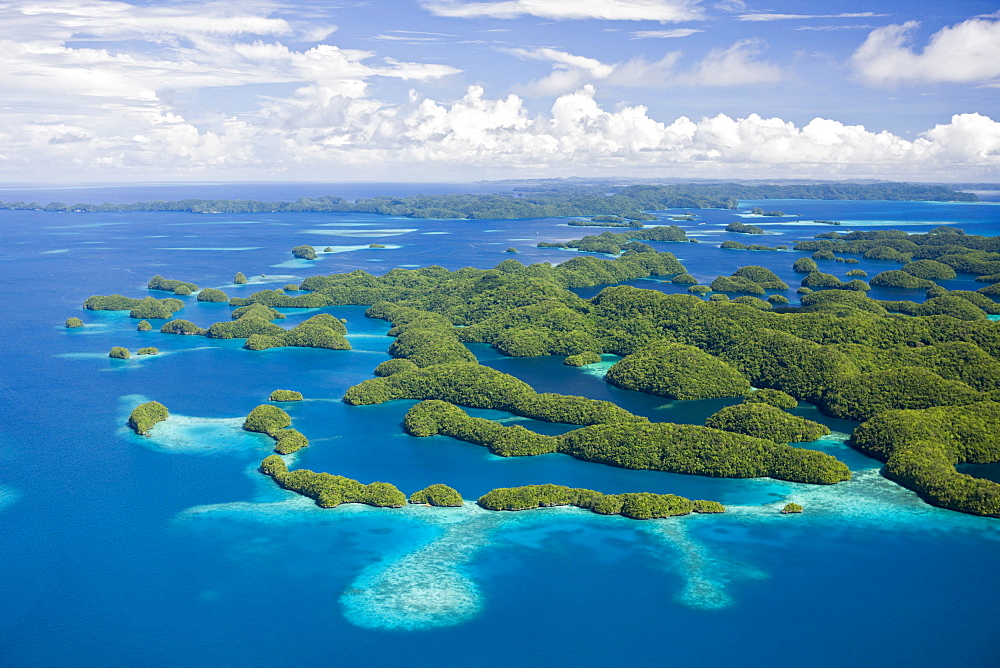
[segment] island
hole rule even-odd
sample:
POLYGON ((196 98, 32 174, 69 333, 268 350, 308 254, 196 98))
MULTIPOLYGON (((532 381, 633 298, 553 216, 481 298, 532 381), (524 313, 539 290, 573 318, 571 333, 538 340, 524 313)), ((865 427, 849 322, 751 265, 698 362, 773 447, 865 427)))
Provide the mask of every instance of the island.
POLYGON ((127 424, 132 429, 139 435, 148 435, 149 430, 156 424, 166 419, 169 415, 167 408, 161 403, 154 401, 150 401, 139 405, 131 411, 127 424))
MULTIPOLYGON (((862 422, 849 443, 886 462, 885 474, 939 506, 976 514, 1000 516, 1000 484, 958 473, 954 464, 1000 462, 1000 451, 991 445, 1000 398, 1000 330, 987 318, 1000 312, 990 295, 1000 291, 1000 239, 970 235, 944 225, 916 235, 896 230, 829 232, 795 244, 791 268, 802 276, 797 307, 784 295, 793 289, 769 269, 751 264, 699 286, 681 262, 660 245, 691 242, 678 226, 659 225, 540 245, 612 256, 579 255, 559 264, 523 264, 511 256, 492 269, 396 268, 378 277, 362 270, 304 278, 293 296, 282 290, 262 290, 228 300, 232 318, 203 330, 184 320, 169 320, 160 331, 245 340, 248 351, 293 345, 348 349, 343 322, 327 312, 316 315, 290 330, 277 325, 282 309, 366 305, 366 316, 390 322, 390 360, 377 365, 373 377, 347 389, 342 400, 351 407, 412 399, 402 429, 418 438, 452 438, 480 445, 503 457, 563 454, 601 465, 721 477, 763 477, 829 486, 852 478, 847 466, 829 453, 790 444, 813 442, 829 432, 824 426, 788 412, 806 401, 833 417, 862 422), (467 345, 475 343, 512 357, 559 356, 569 366, 591 365, 609 354, 621 357, 604 380, 626 389, 681 401, 743 396, 743 402, 718 410, 701 424, 654 423, 611 402, 537 391, 526 382, 478 363, 467 345), (464 408, 486 408, 578 427, 555 436, 472 416, 464 408), (847 281, 818 268, 846 265, 853 254, 900 264, 871 278, 857 269, 846 272, 847 281), (622 284, 642 277, 662 277, 688 289, 691 294, 668 294, 622 284), (922 292, 923 301, 871 299, 871 285, 922 292), (949 290, 934 282, 963 274, 987 284, 978 290, 949 290), (582 299, 572 289, 605 285, 595 297, 582 299)), ((271 435, 277 446, 260 468, 283 487, 308 495, 324 508, 353 502, 400 507, 408 500, 396 487, 301 469, 292 471, 281 457, 309 444, 282 409, 266 403, 248 414, 244 428, 271 435)), ((497 507, 589 504, 630 516, 665 516, 690 507, 682 501, 647 494, 588 496, 587 490, 544 486, 536 490, 497 491, 483 503, 497 507)), ((184 305, 181 300, 113 296, 88 298, 85 308, 170 315, 184 305)), ((629 208, 585 214, 611 216, 652 209, 660 191, 623 190, 607 198, 629 208), (633 204, 643 191, 646 206, 633 204)), ((431 505, 451 492, 430 486, 410 498, 431 505)))
POLYGON ((270 392, 269 401, 284 402, 302 401, 303 397, 302 393, 297 391, 281 389, 270 392))

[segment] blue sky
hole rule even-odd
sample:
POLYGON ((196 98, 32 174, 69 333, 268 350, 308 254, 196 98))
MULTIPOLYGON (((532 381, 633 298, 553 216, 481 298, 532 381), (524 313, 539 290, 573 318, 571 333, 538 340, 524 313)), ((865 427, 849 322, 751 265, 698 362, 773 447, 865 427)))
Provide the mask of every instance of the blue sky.
POLYGON ((947 181, 1000 181, 1000 3, 965 0, 900 2, 755 0, 444 0, 237 2, 111 2, 104 0, 15 1, 0 3, 0 173, 7 182, 237 181, 470 180, 527 177, 586 176, 701 178, 886 178, 947 181))

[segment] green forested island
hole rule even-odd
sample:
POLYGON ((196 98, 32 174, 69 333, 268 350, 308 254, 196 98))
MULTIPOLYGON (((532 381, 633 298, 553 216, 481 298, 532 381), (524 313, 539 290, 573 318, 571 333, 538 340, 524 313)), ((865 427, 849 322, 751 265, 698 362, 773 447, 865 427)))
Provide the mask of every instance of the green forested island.
POLYGON ((153 201, 124 204, 88 204, 0 202, 0 209, 69 212, 125 212, 170 211, 201 213, 343 212, 370 213, 421 218, 494 219, 615 216, 624 220, 642 221, 642 212, 672 208, 737 208, 738 200, 759 199, 892 200, 921 201, 978 201, 977 195, 938 185, 887 182, 870 184, 836 182, 788 185, 725 183, 697 183, 662 185, 544 185, 520 187, 508 192, 488 194, 417 195, 406 197, 376 197, 351 201, 334 196, 298 199, 294 202, 220 199, 216 200, 192 199, 176 201, 153 201))
MULTIPOLYGON (((295 296, 268 289, 230 300, 232 319, 201 330, 179 319, 165 323, 162 330, 244 340, 250 352, 284 344, 343 348, 344 323, 322 313, 289 330, 273 322, 284 317, 276 309, 368 305, 367 316, 390 321, 392 359, 377 366, 374 377, 348 389, 343 401, 354 406, 402 399, 421 400, 406 414, 405 431, 419 437, 443 435, 482 445, 501 456, 535 456, 553 452, 619 467, 727 477, 769 477, 816 484, 834 484, 851 478, 847 466, 829 454, 788 444, 812 441, 829 432, 824 426, 786 412, 806 400, 828 415, 863 422, 852 438, 854 446, 886 462, 885 474, 938 506, 1000 517, 1000 484, 956 472, 955 464, 1000 462, 995 442, 1000 395, 1000 328, 986 318, 1000 309, 990 297, 1000 284, 1000 240, 945 227, 914 235, 892 230, 821 234, 794 247, 814 255, 794 260, 794 270, 802 274, 801 305, 793 307, 778 293, 792 289, 769 269, 751 264, 714 280, 711 287, 694 285, 681 261, 649 244, 685 243, 686 235, 672 225, 585 237, 566 246, 611 254, 615 258, 575 257, 555 267, 545 262, 526 266, 510 257, 491 269, 394 269, 379 277, 362 271, 305 278, 295 296), (594 363, 606 354, 621 356, 605 379, 619 387, 681 400, 745 396, 743 403, 719 410, 702 425, 653 423, 610 402, 536 391, 523 381, 477 363, 466 343, 488 344, 508 356, 558 355, 571 365, 594 363), (926 290, 925 302, 875 300, 866 295, 869 285, 858 278, 845 282, 820 270, 820 263, 844 260, 851 254, 898 262, 901 269, 881 272, 871 282, 926 290), (581 426, 556 437, 469 416, 461 407, 498 409, 533 419, 581 426), (695 294, 667 294, 614 283, 656 275, 714 293, 709 300, 695 294), (968 273, 987 284, 977 292, 944 289, 933 281, 968 273), (581 298, 568 288, 611 284, 590 300, 581 298)), ((275 455, 261 467, 282 486, 314 498, 323 506, 352 501, 400 507, 407 499, 391 485, 367 484, 308 470, 292 471, 275 455)), ((543 486, 537 490, 495 491, 486 506, 597 505, 584 491, 543 486)), ((279 407, 262 404, 248 416, 245 428, 272 435, 281 455, 309 444, 279 407)), ((87 309, 131 310, 132 318, 181 309, 182 300, 113 296, 88 298, 87 309)), ((682 502, 630 497, 601 503, 601 508, 625 508, 633 502, 644 508, 687 508, 682 502)), ((456 500, 445 488, 427 488, 410 499, 417 503, 456 500)), ((178 288, 161 277, 154 289, 178 288)))

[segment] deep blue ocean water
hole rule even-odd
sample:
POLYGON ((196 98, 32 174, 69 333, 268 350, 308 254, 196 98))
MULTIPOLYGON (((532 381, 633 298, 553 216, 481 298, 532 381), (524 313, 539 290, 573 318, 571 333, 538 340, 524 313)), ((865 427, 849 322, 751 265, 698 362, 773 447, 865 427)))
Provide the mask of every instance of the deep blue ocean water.
MULTIPOLYGON (((829 423, 835 434, 812 445, 847 461, 856 479, 832 487, 763 480, 731 480, 612 468, 557 455, 506 459, 450 437, 412 438, 400 426, 410 401, 350 408, 339 397, 388 356, 387 323, 364 318, 364 306, 323 309, 346 319, 353 351, 292 349, 246 352, 241 342, 137 332, 125 313, 83 311, 80 303, 91 294, 147 295, 146 281, 156 273, 241 295, 323 273, 426 265, 494 267, 516 246, 520 262, 563 261, 575 253, 534 247, 538 241, 565 241, 601 229, 568 227, 564 220, 444 221, 341 214, 198 215, 177 213, 75 214, 0 211, 0 289, 7 312, 2 338, 0 469, 0 601, 0 662, 4 665, 359 665, 385 661, 408 666, 452 665, 831 666, 837 665, 992 666, 1000 665, 1000 521, 935 509, 878 475, 878 464, 843 444, 854 423, 827 419, 805 404, 799 414, 829 423), (447 482, 470 500, 495 487, 550 482, 614 492, 652 491, 719 500, 729 507, 727 514, 641 522, 560 508, 518 513, 418 508, 395 510, 348 506, 326 511, 277 488, 254 470, 273 443, 238 429, 243 417, 275 388, 300 389, 308 400, 283 406, 313 445, 297 454, 295 466, 395 484, 407 493, 431 483, 447 482), (150 398, 169 406, 172 417, 143 439, 123 427, 131 407, 150 398), (160 347, 159 356, 121 361, 106 357, 113 345, 160 347), (288 249, 303 243, 334 250, 314 262, 293 259, 288 249), (807 507, 802 516, 782 516, 776 511, 790 499, 807 507), (229 284, 237 270, 253 279, 248 287, 229 284), (77 331, 62 327, 69 315, 87 322, 77 331)), ((945 223, 979 234, 1000 234, 1000 204, 770 201, 741 204, 802 214, 793 218, 741 218, 732 212, 705 210, 684 227, 702 244, 666 244, 703 283, 746 264, 768 265, 794 287, 801 279, 790 266, 807 253, 720 250, 722 239, 776 245, 833 230, 896 228, 917 232, 945 223), (725 233, 724 226, 737 218, 766 228, 765 238, 725 233), (813 219, 840 220, 841 226, 811 223, 813 219)), ((485 346, 472 347, 481 361, 546 390, 609 399, 654 420, 699 423, 729 401, 675 402, 610 387, 601 378, 613 357, 594 367, 568 368, 557 359, 507 358, 485 346)), ((315 186, 175 186, 0 192, 0 199, 89 202, 234 196, 283 199, 326 194, 357 196, 419 192, 386 185, 338 189, 315 186)), ((187 299, 180 316, 204 326, 228 318, 229 307, 187 299)), ((899 264, 864 260, 858 265, 821 261, 823 270, 841 276, 857 266, 872 274, 899 264)), ((566 429, 493 411, 473 413, 555 434, 566 429)), ((921 298, 918 292, 873 290, 872 297, 921 298)), ((632 284, 672 292, 679 289, 656 279, 632 284)), ((288 310, 287 327, 316 313, 288 310)), ((945 287, 981 288, 965 275, 945 287)))

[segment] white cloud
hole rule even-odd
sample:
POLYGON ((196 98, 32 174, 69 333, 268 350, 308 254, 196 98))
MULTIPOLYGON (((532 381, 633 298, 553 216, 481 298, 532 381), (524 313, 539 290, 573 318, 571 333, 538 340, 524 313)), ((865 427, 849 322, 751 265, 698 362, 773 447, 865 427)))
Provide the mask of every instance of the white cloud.
POLYGON ((759 39, 739 40, 725 49, 714 49, 696 66, 692 70, 678 78, 677 82, 689 85, 718 86, 757 85, 777 82, 784 78, 784 73, 780 67, 770 62, 757 59, 763 44, 759 39))
MULTIPOLYGON (((460 70, 447 65, 397 61, 367 50, 348 49, 325 43, 297 46, 305 34, 295 23, 273 18, 275 6, 258 2, 136 6, 104 0, 61 0, 57 3, 0 3, 0 177, 22 180, 261 179, 356 180, 363 179, 464 180, 494 176, 635 173, 670 176, 730 176, 749 170, 756 175, 1000 178, 1000 123, 978 114, 959 115, 913 139, 819 118, 800 128, 783 119, 758 117, 658 120, 642 105, 600 106, 593 86, 736 85, 768 83, 782 77, 781 68, 760 58, 761 42, 741 41, 681 70, 679 51, 651 61, 640 58, 612 63, 555 49, 508 50, 519 57, 550 64, 552 72, 527 86, 556 98, 545 112, 530 111, 519 94, 493 99, 479 86, 450 101, 412 94, 400 104, 375 97, 370 83, 380 77, 420 82, 446 77, 460 70), (216 110, 201 98, 225 97, 216 110)), ((665 3, 601 3, 604 8, 643 4, 648 7, 665 3)), ((576 10, 589 11, 597 5, 579 2, 576 10)), ((388 35, 423 35, 389 30, 388 35)), ((557 4, 536 0, 535 8, 557 4)), ((316 35, 333 29, 326 23, 316 35)))
POLYGON ((824 19, 841 18, 862 18, 885 17, 889 14, 878 14, 871 12, 845 13, 833 14, 786 14, 762 12, 754 12, 746 14, 740 15, 736 18, 741 21, 761 22, 789 20, 815 19, 820 18, 824 19))
POLYGON ((698 29, 670 29, 668 30, 656 30, 636 31, 632 32, 632 39, 665 39, 685 37, 705 31, 698 29))
MULTIPOLYGON (((266 16, 272 7, 259 3, 217 3, 142 7, 103 0, 64 0, 58 4, 26 3, 0 4, 0 96, 27 108, 34 104, 49 106, 54 95, 64 99, 83 96, 74 100, 81 112, 96 98, 127 99, 144 103, 158 99, 159 91, 266 84, 355 79, 362 80, 377 76, 422 80, 458 73, 458 69, 436 64, 390 62, 371 64, 374 53, 322 44, 299 52, 269 38, 295 34, 288 22, 266 16), (96 39, 108 45, 93 49, 78 45, 96 39), (253 42, 242 38, 257 36, 253 42)), ((325 26, 321 32, 328 34, 333 28, 325 26)))
POLYGON ((614 64, 606 64, 598 60, 548 48, 531 49, 510 48, 501 50, 525 59, 553 62, 553 70, 549 75, 515 88, 517 92, 532 97, 556 96, 576 90, 587 84, 602 81, 614 86, 639 87, 661 86, 669 81, 673 67, 682 54, 675 52, 666 54, 661 60, 650 62, 641 57, 614 64))
POLYGON ((971 19, 952 26, 947 26, 933 34, 922 52, 915 51, 909 45, 912 34, 919 24, 914 21, 886 26, 873 31, 852 56, 852 62, 859 75, 869 85, 880 86, 911 82, 982 83, 989 82, 1000 77, 1000 20, 971 19))
POLYGON ((712 49, 704 59, 681 73, 676 68, 683 54, 678 51, 666 53, 659 61, 649 61, 641 57, 613 64, 548 48, 529 49, 509 48, 501 50, 525 59, 553 62, 553 71, 543 78, 534 80, 516 88, 517 92, 532 97, 556 96, 578 89, 586 84, 600 82, 615 86, 647 88, 670 85, 719 87, 769 84, 785 78, 783 70, 772 63, 758 59, 763 43, 758 40, 740 40, 724 49, 712 49))
POLYGON ((780 118, 714 116, 697 120, 681 117, 668 123, 653 119, 642 105, 603 109, 590 85, 557 98, 547 113, 533 116, 518 95, 491 100, 481 87, 470 87, 463 97, 447 103, 412 94, 404 104, 393 105, 326 86, 306 86, 290 97, 269 101, 255 124, 220 117, 210 130, 162 109, 119 113, 116 127, 79 123, 22 122, 16 129, 7 124, 0 135, 0 173, 51 178, 51 167, 32 172, 33 165, 67 164, 70 172, 89 179, 126 174, 132 178, 185 171, 193 178, 224 174, 226 178, 298 178, 354 180, 368 178, 463 179, 510 175, 592 175, 629 172, 666 176, 729 176, 752 172, 755 176, 925 178, 996 178, 1000 173, 1000 122, 979 114, 959 114, 912 140, 820 117, 801 127, 780 118), (127 134, 115 130, 130 123, 144 127, 141 133, 127 134))
POLYGON ((699 7, 700 0, 511 0, 496 2, 464 2, 460 0, 423 0, 422 4, 425 9, 439 16, 462 18, 486 17, 508 19, 524 16, 533 16, 558 20, 567 19, 592 19, 674 22, 702 19, 704 14, 699 7))

